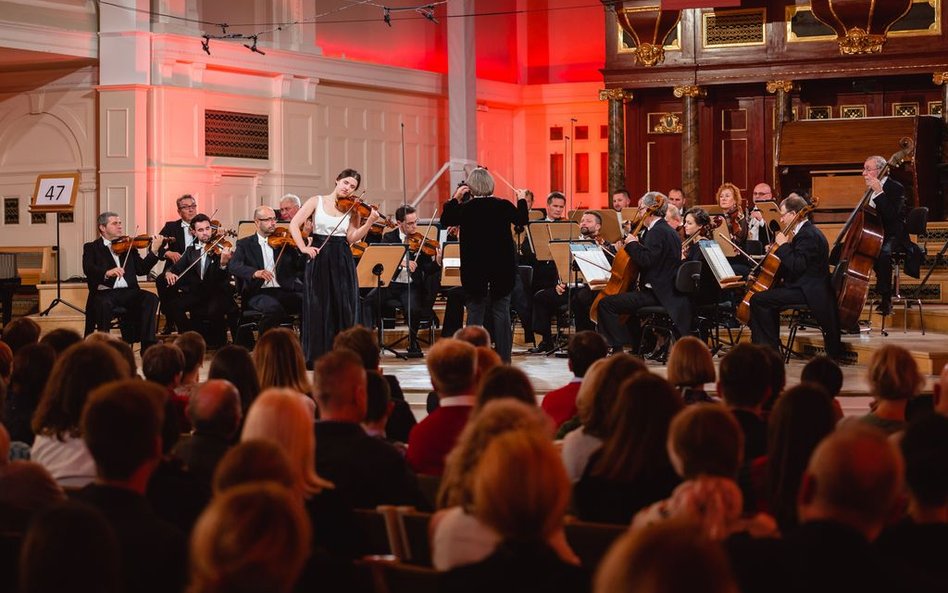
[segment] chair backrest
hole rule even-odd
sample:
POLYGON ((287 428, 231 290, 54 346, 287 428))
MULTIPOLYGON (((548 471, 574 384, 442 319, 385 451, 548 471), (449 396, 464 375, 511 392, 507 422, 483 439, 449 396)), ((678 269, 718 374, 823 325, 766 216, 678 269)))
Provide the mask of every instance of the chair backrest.
POLYGON ((576 521, 568 523, 564 527, 567 542, 580 559, 583 566, 590 569, 595 568, 615 541, 628 530, 628 526, 576 521))
POLYGON ((419 487, 424 497, 430 508, 436 508, 437 496, 441 483, 441 476, 436 476, 420 474, 416 477, 418 478, 419 487))
POLYGON ((687 261, 680 264, 676 277, 675 287, 680 293, 690 294, 697 291, 699 284, 701 275, 702 265, 702 261, 687 261))
POLYGON ((432 514, 418 511, 412 508, 403 509, 399 508, 404 534, 407 545, 407 554, 405 561, 418 566, 432 567, 432 562, 429 538, 429 526, 432 514))
POLYGON ((363 553, 375 555, 385 555, 394 554, 390 541, 388 528, 385 515, 379 511, 363 509, 353 509, 353 518, 355 527, 359 532, 360 540, 366 543, 363 553))
POLYGON ((926 207, 917 207, 910 210, 906 218, 906 230, 909 234, 913 234, 917 235, 926 233, 927 228, 927 224, 929 209, 926 207))
POLYGON ((438 593, 441 573, 433 569, 410 565, 386 559, 364 559, 356 562, 356 568, 368 569, 371 575, 374 593, 438 593))
POLYGON ((533 276, 534 270, 532 266, 520 265, 518 267, 518 272, 524 288, 528 294, 532 294, 530 291, 532 286, 533 276))
POLYGON ((764 255, 763 243, 758 240, 752 240, 748 239, 750 240, 745 241, 744 250, 748 255, 764 255))

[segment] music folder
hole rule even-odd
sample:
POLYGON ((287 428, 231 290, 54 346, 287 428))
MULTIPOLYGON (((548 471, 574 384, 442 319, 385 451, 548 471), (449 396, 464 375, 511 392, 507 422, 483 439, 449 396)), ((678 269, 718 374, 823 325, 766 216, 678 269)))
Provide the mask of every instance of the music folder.
POLYGON ((601 247, 592 241, 583 241, 581 242, 574 242, 569 245, 570 252, 588 286, 593 290, 600 290, 605 287, 611 277, 612 265, 606 257, 601 247))

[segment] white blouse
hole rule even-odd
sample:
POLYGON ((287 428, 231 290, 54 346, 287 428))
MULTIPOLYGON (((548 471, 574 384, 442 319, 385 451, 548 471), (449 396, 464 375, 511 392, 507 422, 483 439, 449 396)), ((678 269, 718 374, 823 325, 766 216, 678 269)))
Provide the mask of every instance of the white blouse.
POLYGON ((346 236, 349 224, 349 214, 340 217, 329 215, 323 207, 324 196, 317 196, 318 199, 316 208, 313 217, 314 234, 325 236, 329 235, 336 236, 346 236))

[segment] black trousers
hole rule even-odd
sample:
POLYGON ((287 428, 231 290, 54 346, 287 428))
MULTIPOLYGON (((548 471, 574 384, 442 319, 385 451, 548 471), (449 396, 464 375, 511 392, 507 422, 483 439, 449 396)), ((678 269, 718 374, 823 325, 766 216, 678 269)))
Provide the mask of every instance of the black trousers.
POLYGON ((641 326, 637 319, 632 319, 627 323, 622 323, 619 315, 634 315, 641 307, 658 305, 660 303, 651 288, 639 291, 632 291, 621 294, 608 296, 601 300, 598 307, 598 330, 613 350, 620 349, 627 344, 631 346, 634 352, 638 351, 641 339, 641 326))
MULTIPOLYGON (((421 287, 415 284, 391 282, 388 287, 382 288, 382 307, 399 307, 410 321, 409 328, 410 344, 415 345, 417 341, 417 333, 420 322, 425 312, 425 303, 421 287)), ((378 311, 377 288, 370 290, 363 298, 364 305, 363 309, 365 325, 369 327, 377 327, 376 324, 381 322, 382 312, 378 311)))
POLYGON ((481 295, 469 295, 467 301, 467 325, 479 325, 487 327, 493 339, 495 350, 502 360, 506 363, 511 362, 512 346, 512 332, 510 314, 510 293, 499 297, 488 293, 481 295))
POLYGON ((574 317, 577 331, 590 330, 595 328, 589 317, 589 312, 596 293, 585 286, 568 290, 562 294, 557 294, 555 288, 544 289, 536 292, 533 303, 533 322, 534 332, 538 334, 544 342, 552 342, 552 326, 551 319, 569 300, 574 317))
POLYGON ((165 314, 175 325, 179 332, 194 330, 202 334, 210 347, 220 347, 226 343, 226 335, 228 315, 234 310, 234 303, 232 294, 228 286, 217 286, 212 289, 202 289, 191 291, 174 291, 174 297, 170 303, 165 303, 165 314))
MULTIPOLYGON (((757 293, 750 300, 750 326, 753 343, 766 345, 780 352, 779 317, 780 312, 792 305, 808 303, 801 288, 790 288, 781 286, 757 293)), ((835 310, 822 310, 811 308, 811 313, 819 324, 824 335, 824 347, 828 355, 835 357, 841 354, 841 344, 838 317, 835 310)), ((835 300, 829 300, 834 304, 835 300)))
POLYGON ((874 264, 874 270, 876 277, 876 289, 881 301, 888 304, 891 299, 892 285, 892 265, 891 256, 894 244, 894 237, 890 237, 884 240, 884 241, 878 257, 874 264))
POLYGON ((300 313, 302 306, 302 293, 279 288, 264 288, 246 300, 246 304, 249 308, 261 312, 263 316, 258 325, 258 330, 261 334, 268 330, 281 324, 291 315, 300 313))
POLYGON ((126 312, 120 321, 120 326, 123 340, 129 343, 140 342, 146 347, 155 343, 159 298, 154 294, 139 288, 119 288, 115 289, 95 291, 90 297, 90 305, 86 315, 91 316, 96 331, 109 332, 116 307, 126 308, 126 312))

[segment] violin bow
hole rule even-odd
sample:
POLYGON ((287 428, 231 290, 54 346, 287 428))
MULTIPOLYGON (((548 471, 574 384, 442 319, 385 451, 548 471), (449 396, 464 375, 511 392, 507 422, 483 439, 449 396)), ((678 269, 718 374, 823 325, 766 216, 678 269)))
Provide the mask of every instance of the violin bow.
POLYGON ((421 245, 418 250, 411 259, 413 260, 417 260, 422 250, 424 243, 428 238, 427 236, 428 232, 432 226, 435 218, 439 209, 436 207, 431 218, 425 228, 425 232, 422 234, 421 245))
MULTIPOLYGON (((227 232, 222 233, 217 237, 213 241, 203 248, 205 250, 212 249, 218 245, 222 241, 227 237, 227 232)), ((188 271, 194 267, 194 265, 201 261, 202 257, 199 256, 196 260, 189 265, 178 277, 183 277, 188 271)))
MULTIPOLYGON (((130 243, 124 259, 121 266, 123 270, 126 268, 127 262, 131 252, 134 248, 134 237, 130 236, 130 243)), ((138 227, 136 224, 135 231, 135 235, 137 236, 138 227)))

